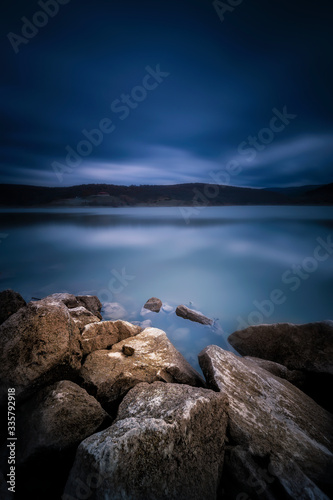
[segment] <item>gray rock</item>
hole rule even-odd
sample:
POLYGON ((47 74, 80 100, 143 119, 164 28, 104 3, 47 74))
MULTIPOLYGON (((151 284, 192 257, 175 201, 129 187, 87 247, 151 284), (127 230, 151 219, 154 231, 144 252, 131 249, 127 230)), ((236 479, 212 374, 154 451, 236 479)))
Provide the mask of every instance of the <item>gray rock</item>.
POLYGON ((142 330, 141 326, 136 326, 124 321, 119 320, 115 321, 105 321, 86 325, 82 331, 82 344, 83 354, 87 355, 94 351, 108 349, 113 345, 129 337, 139 334, 142 330))
POLYGON ((253 326, 243 330, 235 332, 228 337, 229 342, 241 355, 257 357, 282 364, 291 370, 300 370, 309 372, 322 373, 333 375, 333 321, 327 321, 298 325, 287 323, 253 326))
POLYGON ((144 308, 154 312, 159 312, 162 306, 162 301, 159 299, 155 297, 152 297, 145 303, 144 308))
POLYGON ((0 325, 6 320, 13 314, 17 312, 20 308, 26 305, 25 301, 20 294, 12 290, 8 289, 0 292, 0 325))
POLYGON ((79 306, 79 307, 69 309, 69 312, 71 316, 75 323, 81 331, 83 330, 86 325, 93 323, 97 323, 101 320, 100 319, 84 307, 83 306, 79 306))
POLYGON ((176 308, 176 315, 186 319, 206 325, 211 325, 213 324, 213 320, 205 316, 201 313, 197 311, 191 309, 186 306, 182 305, 181 305, 176 308))
POLYGON ((52 303, 61 302, 69 308, 74 308, 79 307, 79 303, 75 295, 67 293, 55 293, 50 295, 49 295, 41 300, 45 303, 49 302, 52 303))
POLYGON ((290 370, 300 370, 304 376, 302 390, 322 406, 333 413, 333 399, 326 396, 333 391, 333 321, 326 321, 299 325, 287 323, 255 326, 236 332, 229 336, 228 341, 240 354, 269 360, 285 366, 290 370))
POLYGON ((83 389, 73 382, 67 381, 60 381, 53 385, 43 389, 26 402, 20 409, 17 415, 17 435, 19 446, 19 452, 17 458, 18 464, 22 464, 32 457, 45 455, 48 459, 51 452, 63 452, 71 447, 76 446, 84 439, 97 431, 104 422, 111 422, 110 418, 98 402, 83 389))
POLYGON ((223 464, 225 434, 227 423, 226 398, 212 391, 175 384, 156 383, 150 385, 141 383, 129 392, 120 406, 117 420, 110 428, 87 439, 80 444, 73 467, 66 486, 64 498, 76 498, 85 487, 86 495, 92 500, 100 500, 108 498, 115 500, 190 500, 215 499, 223 464))
MULTIPOLYGON (((273 463, 280 468, 279 481, 281 485, 287 485, 294 481, 300 481, 295 487, 295 491, 304 491, 308 486, 309 481, 315 483, 317 487, 325 491, 333 487, 333 416, 318 405, 313 400, 287 381, 278 378, 248 360, 240 358, 216 346, 209 346, 199 354, 199 362, 209 386, 226 394, 229 400, 230 434, 232 441, 250 453, 254 463, 262 462, 273 463), (285 464, 291 464, 291 468, 302 471, 297 476, 289 478, 289 468, 284 469, 285 464)), ((266 484, 266 489, 272 496, 266 498, 281 498, 273 494, 270 484, 266 484)), ((248 476, 239 477, 239 482, 248 480, 248 476)), ((292 498, 303 500, 301 494, 292 498)))
POLYGON ((79 295, 81 296, 76 296, 78 303, 87 309, 100 319, 102 319, 102 314, 101 316, 100 312, 102 308, 102 304, 97 296, 89 295, 83 295, 85 296, 79 295))
POLYGON ((140 382, 149 382, 161 381, 185 384, 202 387, 205 383, 201 377, 175 348, 161 329, 149 328, 137 335, 114 344, 111 351, 106 350, 96 351, 87 356, 80 373, 83 380, 84 387, 100 401, 102 405, 107 407, 111 412, 111 405, 125 395, 127 391, 140 382), (133 356, 126 356, 122 351, 124 345, 132 348, 136 351, 133 356))
POLYGON ((0 399, 5 398, 8 387, 15 387, 17 398, 27 397, 33 392, 46 385, 65 378, 70 378, 76 374, 81 367, 82 356, 79 331, 71 317, 68 309, 62 302, 54 301, 45 301, 31 302, 7 319, 0 327, 0 378, 1 382, 0 399))
POLYGON ((305 375, 302 371, 298 370, 290 370, 281 364, 259 358, 247 356, 243 358, 253 362, 262 368, 266 370, 276 376, 284 379, 295 385, 301 389, 303 389, 306 379, 305 375))

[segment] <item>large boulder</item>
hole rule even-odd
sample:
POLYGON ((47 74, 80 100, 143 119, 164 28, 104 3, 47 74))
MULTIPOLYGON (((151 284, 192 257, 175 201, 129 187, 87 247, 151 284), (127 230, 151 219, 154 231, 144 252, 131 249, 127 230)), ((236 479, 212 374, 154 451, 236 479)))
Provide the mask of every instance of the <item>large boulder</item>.
POLYGON ((17 312, 18 310, 26 305, 25 301, 20 294, 10 289, 8 289, 0 292, 0 325, 6 320, 13 314, 17 312))
POLYGON ((142 330, 142 328, 125 321, 118 320, 116 321, 105 321, 86 325, 82 331, 82 344, 83 354, 87 355, 97 350, 110 349, 115 344, 129 337, 139 334, 142 330))
POLYGON ((90 311, 93 315, 99 317, 97 318, 102 319, 101 313, 100 312, 102 308, 102 304, 97 296, 89 295, 84 295, 86 296, 78 295, 80 296, 76 296, 78 303, 90 311))
POLYGON ((29 458, 44 455, 48 456, 53 452, 62 452, 78 444, 84 439, 97 431, 104 422, 111 422, 109 415, 105 412, 99 403, 81 387, 71 381, 63 380, 41 390, 21 406, 17 416, 17 434, 19 450, 17 458, 19 464, 26 462, 29 458))
POLYGON ((61 293, 56 293, 49 295, 44 298, 40 300, 40 302, 54 304, 61 302, 62 303, 68 307, 69 309, 79 307, 80 305, 75 295, 69 293, 63 292, 59 292, 61 293))
POLYGON ((333 391, 333 321, 325 321, 299 325, 287 323, 254 326, 232 333, 227 340, 241 355, 266 359, 284 365, 290 370, 298 370, 303 372, 305 378, 302 389, 320 404, 330 411, 333 411, 332 398, 327 398, 327 393, 333 391))
MULTIPOLYGON (((294 480, 288 476, 290 470, 285 464, 295 464, 289 467, 302 471, 297 476, 297 481, 301 481, 297 488, 306 491, 307 484, 313 482, 322 490, 330 491, 333 486, 333 416, 318 405, 310 398, 290 383, 271 374, 251 361, 239 357, 216 346, 208 346, 199 355, 199 362, 209 386, 227 395, 230 404, 229 413, 230 421, 229 426, 231 441, 242 448, 250 457, 255 466, 271 467, 272 482, 265 485, 267 498, 280 499, 274 492, 278 483, 281 492, 287 497, 287 485, 294 480), (275 472, 279 468, 279 475, 275 472)), ((231 468, 229 473, 240 486, 240 490, 252 493, 247 472, 243 475, 231 468)), ((293 499, 313 498, 297 494, 293 499)), ((249 469, 249 462, 247 458, 245 471, 249 469)))
POLYGON ((71 317, 68 309, 62 302, 38 301, 31 302, 11 316, 0 326, 0 401, 5 399, 8 387, 16 388, 16 398, 22 398, 44 386, 55 381, 75 376, 81 367, 81 360, 82 356, 79 331, 71 317))
POLYGON ((127 394, 120 406, 116 422, 108 429, 92 436, 81 443, 77 452, 75 462, 67 483, 63 500, 78 498, 85 491, 90 500, 102 500, 109 498, 115 500, 190 500, 215 499, 221 475, 223 463, 225 433, 227 424, 227 404, 224 397, 212 391, 182 385, 157 382, 151 385, 143 383, 138 385, 127 394))
POLYGON ((204 386, 204 381, 200 376, 170 342, 165 333, 161 330, 153 328, 147 328, 141 333, 133 337, 124 340, 114 345, 111 351, 107 350, 96 351, 87 356, 80 373, 84 387, 104 405, 112 412, 112 405, 120 400, 126 393, 130 389, 140 382, 150 382, 161 381, 185 384, 193 386, 204 386), (134 349, 134 355, 127 356, 123 351, 124 345, 134 349))
POLYGON ((176 315, 194 322, 197 322, 206 325, 211 325, 213 324, 213 320, 205 316, 200 312, 191 309, 184 305, 181 305, 176 308, 176 315))
POLYGON ((151 297, 153 298, 147 299, 149 300, 145 303, 144 308, 149 310, 153 312, 159 312, 162 306, 162 301, 159 299, 155 297, 151 297))

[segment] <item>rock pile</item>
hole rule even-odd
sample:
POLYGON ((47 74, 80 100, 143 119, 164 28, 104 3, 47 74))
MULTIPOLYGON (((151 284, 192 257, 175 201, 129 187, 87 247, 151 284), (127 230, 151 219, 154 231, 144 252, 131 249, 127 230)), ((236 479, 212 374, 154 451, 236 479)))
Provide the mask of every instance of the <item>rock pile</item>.
MULTIPOLYGON (((192 367, 170 342, 165 332, 154 328, 142 329, 125 321, 101 321, 102 306, 97 297, 56 294, 27 304, 15 291, 0 292, 0 305, 4 305, 0 335, 1 411, 6 411, 8 389, 16 392, 16 499, 26 498, 58 500, 119 500, 172 500, 329 499, 333 492, 333 415, 303 391, 309 387, 309 377, 331 375, 333 325, 328 322, 310 325, 264 325, 232 334, 229 341, 246 357, 237 356, 216 346, 208 346, 198 356, 205 380, 192 367)), ((11 498, 6 481, 8 468, 7 426, 1 429, 0 466, 0 491, 3 498, 11 498)))

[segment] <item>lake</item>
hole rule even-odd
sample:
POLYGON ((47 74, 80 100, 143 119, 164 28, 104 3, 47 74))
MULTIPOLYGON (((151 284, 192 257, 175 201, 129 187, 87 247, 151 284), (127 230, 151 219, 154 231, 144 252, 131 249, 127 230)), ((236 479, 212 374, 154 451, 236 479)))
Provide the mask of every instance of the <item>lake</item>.
POLYGON ((247 207, 208 207, 199 209, 189 215, 177 208, 110 208, 4 209, 0 210, 0 289, 12 288, 20 293, 28 302, 32 297, 41 298, 52 293, 65 291, 76 294, 96 294, 104 304, 103 319, 124 319, 164 329, 173 343, 197 369, 197 355, 206 345, 213 344, 232 350, 226 339, 230 333, 249 324, 284 322, 302 323, 332 319, 333 291, 333 207, 247 207), (200 325, 177 317, 174 311, 180 303, 198 310, 216 321, 212 327, 200 325), (154 295, 163 301, 163 310, 158 314, 141 309, 145 302, 154 295))

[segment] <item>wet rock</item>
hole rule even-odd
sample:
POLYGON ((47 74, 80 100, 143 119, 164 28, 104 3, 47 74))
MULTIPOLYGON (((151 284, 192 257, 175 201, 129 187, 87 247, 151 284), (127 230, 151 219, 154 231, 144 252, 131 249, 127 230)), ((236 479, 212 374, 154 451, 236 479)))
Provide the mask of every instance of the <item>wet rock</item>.
POLYGON ((80 374, 83 380, 84 387, 100 401, 103 406, 112 411, 112 405, 119 401, 126 393, 130 389, 140 382, 147 382, 164 381, 202 387, 206 384, 200 376, 170 342, 165 333, 161 330, 153 328, 147 328, 142 333, 113 345, 111 351, 103 350, 94 352, 88 355, 82 367, 80 374), (123 345, 135 349, 135 356, 126 356, 123 352, 123 345))
POLYGON ((1 382, 0 399, 5 398, 8 387, 15 387, 17 398, 23 398, 42 387, 55 381, 75 376, 81 367, 82 356, 79 331, 71 317, 68 308, 61 302, 43 301, 31 302, 11 316, 0 327, 0 378, 1 382))
MULTIPOLYGON (((272 487, 267 481, 265 488, 267 498, 278 499, 283 497, 275 495, 274 490, 278 480, 283 489, 283 494, 287 497, 288 487, 293 480, 298 481, 297 491, 305 491, 309 483, 315 483, 316 487, 325 492, 333 490, 333 416, 318 405, 310 398, 290 383, 274 376, 250 361, 239 357, 216 346, 209 346, 199 354, 199 362, 209 386, 226 394, 229 400, 230 436, 233 443, 242 447, 251 457, 252 462, 258 465, 264 463, 267 468, 274 463, 272 487), (289 476, 289 468, 285 468, 285 464, 290 464, 291 469, 302 471, 294 478, 289 476), (274 475, 274 467, 280 470, 279 476, 274 475)), ((237 478, 241 489, 248 480, 247 473, 240 478, 239 472, 233 475, 237 478)), ((305 497, 300 496, 291 497, 300 500, 305 497)))
POLYGON ((155 297, 152 297, 145 303, 144 308, 154 312, 159 312, 162 306, 162 301, 159 299, 155 297))
POLYGON ((6 320, 13 314, 17 312, 20 308, 26 305, 25 301, 20 294, 12 290, 8 289, 0 292, 0 325, 6 320))
POLYGON ((89 496, 91 500, 110 498, 114 500, 190 500, 215 499, 223 464, 224 444, 227 421, 227 403, 225 397, 212 391, 175 384, 156 383, 151 385, 139 384, 127 394, 120 406, 116 422, 106 430, 88 438, 79 446, 73 468, 66 486, 64 498, 75 498, 78 492, 78 485, 86 485, 88 476, 100 479, 89 488, 89 496))
POLYGON ((118 320, 116 321, 106 321, 90 324, 84 327, 82 334, 82 344, 83 354, 87 355, 97 350, 110 349, 115 344, 129 337, 134 336, 141 332, 143 328, 131 324, 125 321, 118 320))
POLYGON ((191 309, 186 306, 182 305, 181 305, 176 308, 176 315, 186 319, 206 325, 212 325, 214 321, 210 319, 199 312, 191 309))

